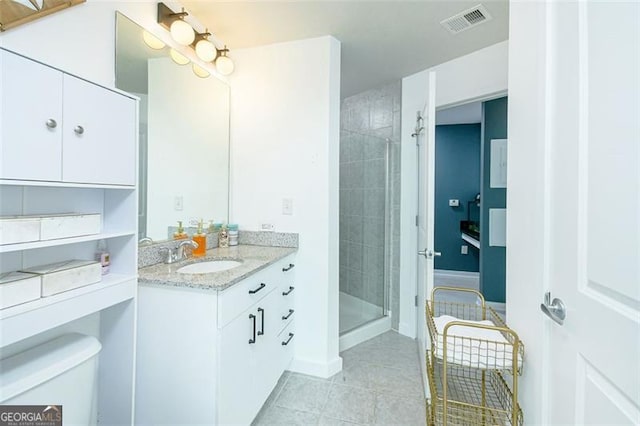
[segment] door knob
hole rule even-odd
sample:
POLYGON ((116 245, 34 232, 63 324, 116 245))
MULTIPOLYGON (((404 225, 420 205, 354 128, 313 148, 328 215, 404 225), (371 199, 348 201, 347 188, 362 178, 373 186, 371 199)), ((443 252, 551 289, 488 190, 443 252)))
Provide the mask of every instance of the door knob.
POLYGON ((53 119, 48 119, 45 123, 48 129, 53 129, 57 127, 57 121, 53 119))
POLYGON ((434 259, 432 258, 437 257, 441 256, 441 252, 435 252, 432 250, 428 250, 425 248, 424 250, 418 251, 418 253, 416 254, 423 256, 428 259, 434 259))
POLYGON ((561 299, 555 298, 551 302, 551 293, 546 291, 544 298, 544 303, 540 304, 541 311, 547 315, 547 316, 560 325, 563 325, 564 320, 566 317, 566 308, 564 304, 561 299))
POLYGON ((78 135, 82 135, 84 132, 84 128, 81 126, 79 125, 74 128, 74 132, 78 135))

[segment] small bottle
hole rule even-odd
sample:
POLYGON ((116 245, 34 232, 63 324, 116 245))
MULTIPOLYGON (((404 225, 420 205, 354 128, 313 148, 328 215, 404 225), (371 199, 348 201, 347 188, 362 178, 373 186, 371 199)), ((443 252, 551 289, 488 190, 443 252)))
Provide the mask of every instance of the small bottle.
POLYGON ((225 248, 229 247, 229 235, 227 227, 223 225, 218 234, 218 242, 219 242, 218 246, 221 248, 225 248))
POLYGON ((206 252, 206 241, 207 237, 203 230, 203 222, 201 219, 198 224, 197 232, 192 237, 193 241, 198 244, 197 248, 193 249, 192 254, 195 257, 201 257, 205 256, 206 252))
POLYGON ((178 221, 178 227, 177 231, 173 234, 173 239, 175 240, 179 240, 185 239, 189 238, 183 227, 182 221, 178 221))
POLYGON ((236 224, 230 224, 229 223, 228 228, 229 246, 237 246, 238 244, 238 225, 236 224))
POLYGON ((110 255, 107 248, 107 244, 105 240, 100 240, 98 243, 95 259, 101 264, 102 268, 102 275, 108 274, 110 269, 110 255))

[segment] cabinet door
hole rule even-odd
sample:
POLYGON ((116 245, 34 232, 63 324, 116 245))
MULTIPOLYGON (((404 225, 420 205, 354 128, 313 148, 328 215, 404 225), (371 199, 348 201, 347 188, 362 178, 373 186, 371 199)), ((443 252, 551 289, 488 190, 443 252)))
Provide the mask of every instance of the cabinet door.
POLYGON ((218 424, 224 425, 233 424, 250 424, 255 416, 259 408, 256 403, 254 384, 255 358, 254 354, 258 343, 257 332, 260 328, 259 320, 256 309, 252 307, 225 326, 220 332, 219 361, 218 370, 219 374, 218 393, 218 424), (256 339, 255 343, 248 343, 254 336, 254 325, 255 323, 256 339), (248 316, 254 315, 255 319, 248 316))
POLYGON ((137 158, 136 145, 136 102, 132 99, 74 77, 64 74, 64 110, 62 179, 66 182, 135 185, 135 170, 137 158))
POLYGON ((257 402, 259 402, 260 406, 264 403, 276 384, 283 371, 279 359, 282 352, 280 348, 281 342, 278 335, 281 329, 280 325, 282 322, 280 308, 280 300, 281 296, 278 291, 273 291, 264 299, 258 303, 258 308, 263 310, 258 314, 258 331, 264 331, 263 335, 258 336, 255 354, 255 361, 256 369, 254 375, 256 379, 255 389, 257 402), (262 315, 264 315, 264 327, 262 327, 262 315))
POLYGON ((0 178, 11 179, 57 181, 61 180, 62 110, 62 89, 63 73, 6 51, 0 51, 1 72, 0 97, 0 178))

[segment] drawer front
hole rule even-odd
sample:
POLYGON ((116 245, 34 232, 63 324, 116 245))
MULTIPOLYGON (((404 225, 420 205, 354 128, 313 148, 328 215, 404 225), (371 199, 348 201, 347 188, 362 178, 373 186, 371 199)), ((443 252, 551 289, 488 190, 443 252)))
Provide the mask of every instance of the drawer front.
POLYGON ((290 321, 286 327, 280 334, 278 340, 278 344, 280 352, 280 356, 277 359, 280 364, 280 370, 281 372, 288 369, 294 356, 294 351, 296 340, 295 321, 290 321))
POLYGON ((274 290, 278 288, 277 281, 278 276, 277 271, 273 266, 267 268, 252 275, 241 282, 222 292, 218 296, 218 328, 222 328, 236 317, 261 300, 274 290))

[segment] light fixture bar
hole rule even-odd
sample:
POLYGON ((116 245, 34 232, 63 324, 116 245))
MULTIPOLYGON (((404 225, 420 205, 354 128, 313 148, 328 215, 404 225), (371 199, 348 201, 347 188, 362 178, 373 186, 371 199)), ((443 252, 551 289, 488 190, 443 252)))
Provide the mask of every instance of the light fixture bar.
POLYGON ((157 22, 168 30, 170 30, 171 25, 174 21, 178 19, 182 19, 190 14, 183 10, 180 12, 174 12, 167 6, 163 3, 159 1, 157 11, 157 22))

